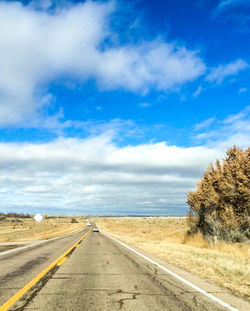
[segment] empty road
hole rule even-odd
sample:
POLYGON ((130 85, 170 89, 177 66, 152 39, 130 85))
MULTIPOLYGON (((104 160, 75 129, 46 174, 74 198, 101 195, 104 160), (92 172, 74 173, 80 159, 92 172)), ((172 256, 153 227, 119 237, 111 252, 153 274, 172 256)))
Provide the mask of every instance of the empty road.
POLYGON ((78 233, 66 236, 56 239, 49 240, 44 243, 28 248, 25 248, 21 251, 17 251, 2 255, 0 252, 0 306, 12 296, 45 268, 78 240, 79 240, 87 230, 85 229, 78 233))
MULTIPOLYGON (((70 256, 49 278, 35 286, 34 290, 26 295, 10 308, 10 310, 54 310, 109 311, 148 310, 153 311, 172 310, 209 310, 214 311, 227 309, 186 285, 176 279, 111 239, 99 233, 90 232, 86 239, 78 246, 70 256)), ((17 255, 23 259, 22 265, 14 266, 10 261, 1 259, 1 303, 17 291, 25 283, 30 280, 32 275, 40 272, 47 259, 51 255, 50 248, 54 243, 50 245, 43 245, 44 249, 39 252, 39 256, 32 260, 25 258, 25 253, 17 255), (38 263, 40 269, 35 269, 38 263)), ((67 248, 70 239, 73 244, 83 233, 69 237, 65 241, 61 239, 55 241, 57 245, 53 247, 61 250, 57 255, 67 248)))

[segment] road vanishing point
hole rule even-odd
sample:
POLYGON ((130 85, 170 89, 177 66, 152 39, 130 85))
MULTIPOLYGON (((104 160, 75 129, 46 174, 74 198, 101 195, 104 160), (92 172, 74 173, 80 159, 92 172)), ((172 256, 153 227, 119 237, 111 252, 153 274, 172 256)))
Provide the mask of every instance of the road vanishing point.
POLYGON ((90 231, 86 228, 81 232, 60 238, 51 240, 34 246, 3 253, 0 257, 0 311, 11 310, 41 310, 52 311, 56 310, 89 311, 175 311, 198 310, 202 311, 241 310, 249 306, 247 302, 239 309, 220 300, 216 301, 215 293, 204 293, 198 288, 191 286, 170 273, 160 265, 149 259, 145 256, 135 252, 125 245, 103 234, 90 231))

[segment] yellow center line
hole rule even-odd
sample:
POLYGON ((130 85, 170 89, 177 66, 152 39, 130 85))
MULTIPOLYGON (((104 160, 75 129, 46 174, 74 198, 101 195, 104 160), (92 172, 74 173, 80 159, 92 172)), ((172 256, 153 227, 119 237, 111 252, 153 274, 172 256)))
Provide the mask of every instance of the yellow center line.
POLYGON ((13 296, 0 307, 0 311, 6 311, 30 289, 43 277, 53 268, 57 265, 61 266, 67 259, 67 257, 66 256, 84 240, 89 233, 90 229, 86 234, 71 247, 65 252, 61 255, 46 268, 28 283, 20 290, 13 296), (64 260, 63 262, 61 261, 64 260))
MULTIPOLYGON (((57 266, 61 266, 69 257, 65 256, 62 260, 57 263, 57 266)), ((79 245, 78 243, 78 245, 77 248, 79 245)))

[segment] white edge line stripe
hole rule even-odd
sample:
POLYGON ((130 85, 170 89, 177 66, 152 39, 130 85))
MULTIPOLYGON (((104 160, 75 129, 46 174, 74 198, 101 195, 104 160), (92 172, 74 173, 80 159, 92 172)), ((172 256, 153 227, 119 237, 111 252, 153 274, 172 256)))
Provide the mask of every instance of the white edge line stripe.
POLYGON ((113 237, 103 233, 102 234, 112 239, 118 243, 125 247, 131 251, 155 265, 157 266, 166 272, 192 288, 208 297, 209 298, 214 301, 231 311, 239 311, 239 310, 231 306, 220 299, 211 294, 208 293, 204 290, 195 285, 181 277, 165 267, 146 256, 135 250, 131 247, 113 237))
MULTIPOLYGON (((58 237, 52 238, 47 240, 39 241, 41 242, 36 242, 26 246, 16 248, 9 250, 4 251, 0 253, 0 256, 8 254, 14 252, 22 250, 29 248, 34 247, 41 244, 51 241, 66 237, 79 233, 80 232, 75 232, 77 233, 73 233, 65 235, 58 237)), ((86 229, 86 228, 85 226, 82 230, 86 229)))

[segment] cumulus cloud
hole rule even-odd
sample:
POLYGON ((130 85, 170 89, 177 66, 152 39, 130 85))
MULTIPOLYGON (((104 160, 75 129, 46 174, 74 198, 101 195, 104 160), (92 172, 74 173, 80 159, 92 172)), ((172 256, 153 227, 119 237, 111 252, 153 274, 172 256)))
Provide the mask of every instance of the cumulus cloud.
POLYGON ((172 42, 166 42, 160 39, 156 39, 150 42, 145 42, 134 45, 120 45, 116 42, 111 44, 114 33, 110 27, 110 21, 115 11, 115 2, 87 2, 56 7, 51 13, 49 9, 54 2, 46 1, 33 2, 27 6, 17 2, 4 2, 0 2, 0 126, 30 121, 31 117, 39 120, 39 112, 50 103, 46 89, 50 83, 62 78, 82 83, 91 78, 95 79, 100 89, 110 90, 121 88, 134 92, 146 92, 152 88, 165 91, 195 79, 204 73, 205 65, 196 52, 187 49, 172 42))
POLYGON ((21 143, 0 143, 0 184, 5 186, 0 187, 0 205, 2 211, 13 209, 21 211, 27 210, 31 212, 42 211, 54 211, 84 213, 110 214, 114 213, 127 214, 184 214, 187 210, 185 203, 187 192, 194 188, 195 184, 209 164, 209 162, 221 157, 221 152, 211 148, 202 147, 184 148, 173 146, 168 146, 165 142, 123 147, 119 147, 112 141, 112 137, 106 133, 97 137, 83 139, 58 139, 52 142, 43 144, 21 143))
POLYGON ((183 214, 188 210, 186 204, 186 195, 189 191, 194 189, 197 182, 202 176, 211 161, 224 157, 226 148, 231 147, 235 144, 245 149, 249 144, 250 129, 249 116, 250 109, 247 108, 237 114, 229 116, 223 120, 218 120, 211 118, 195 125, 196 139, 203 145, 195 147, 180 147, 169 145, 165 142, 139 144, 124 146, 117 143, 120 131, 126 127, 127 135, 138 134, 136 124, 130 121, 125 123, 120 120, 115 120, 107 124, 101 123, 88 124, 90 136, 84 139, 76 138, 59 138, 47 143, 0 143, 0 207, 2 211, 39 212, 110 214, 166 214, 170 215, 183 214))
POLYGON ((240 59, 237 60, 231 63, 224 65, 219 65, 218 67, 214 68, 212 68, 206 77, 206 80, 210 82, 215 82, 218 84, 222 83, 225 78, 229 76, 233 76, 238 74, 241 71, 245 69, 249 68, 249 66, 244 60, 240 59))

